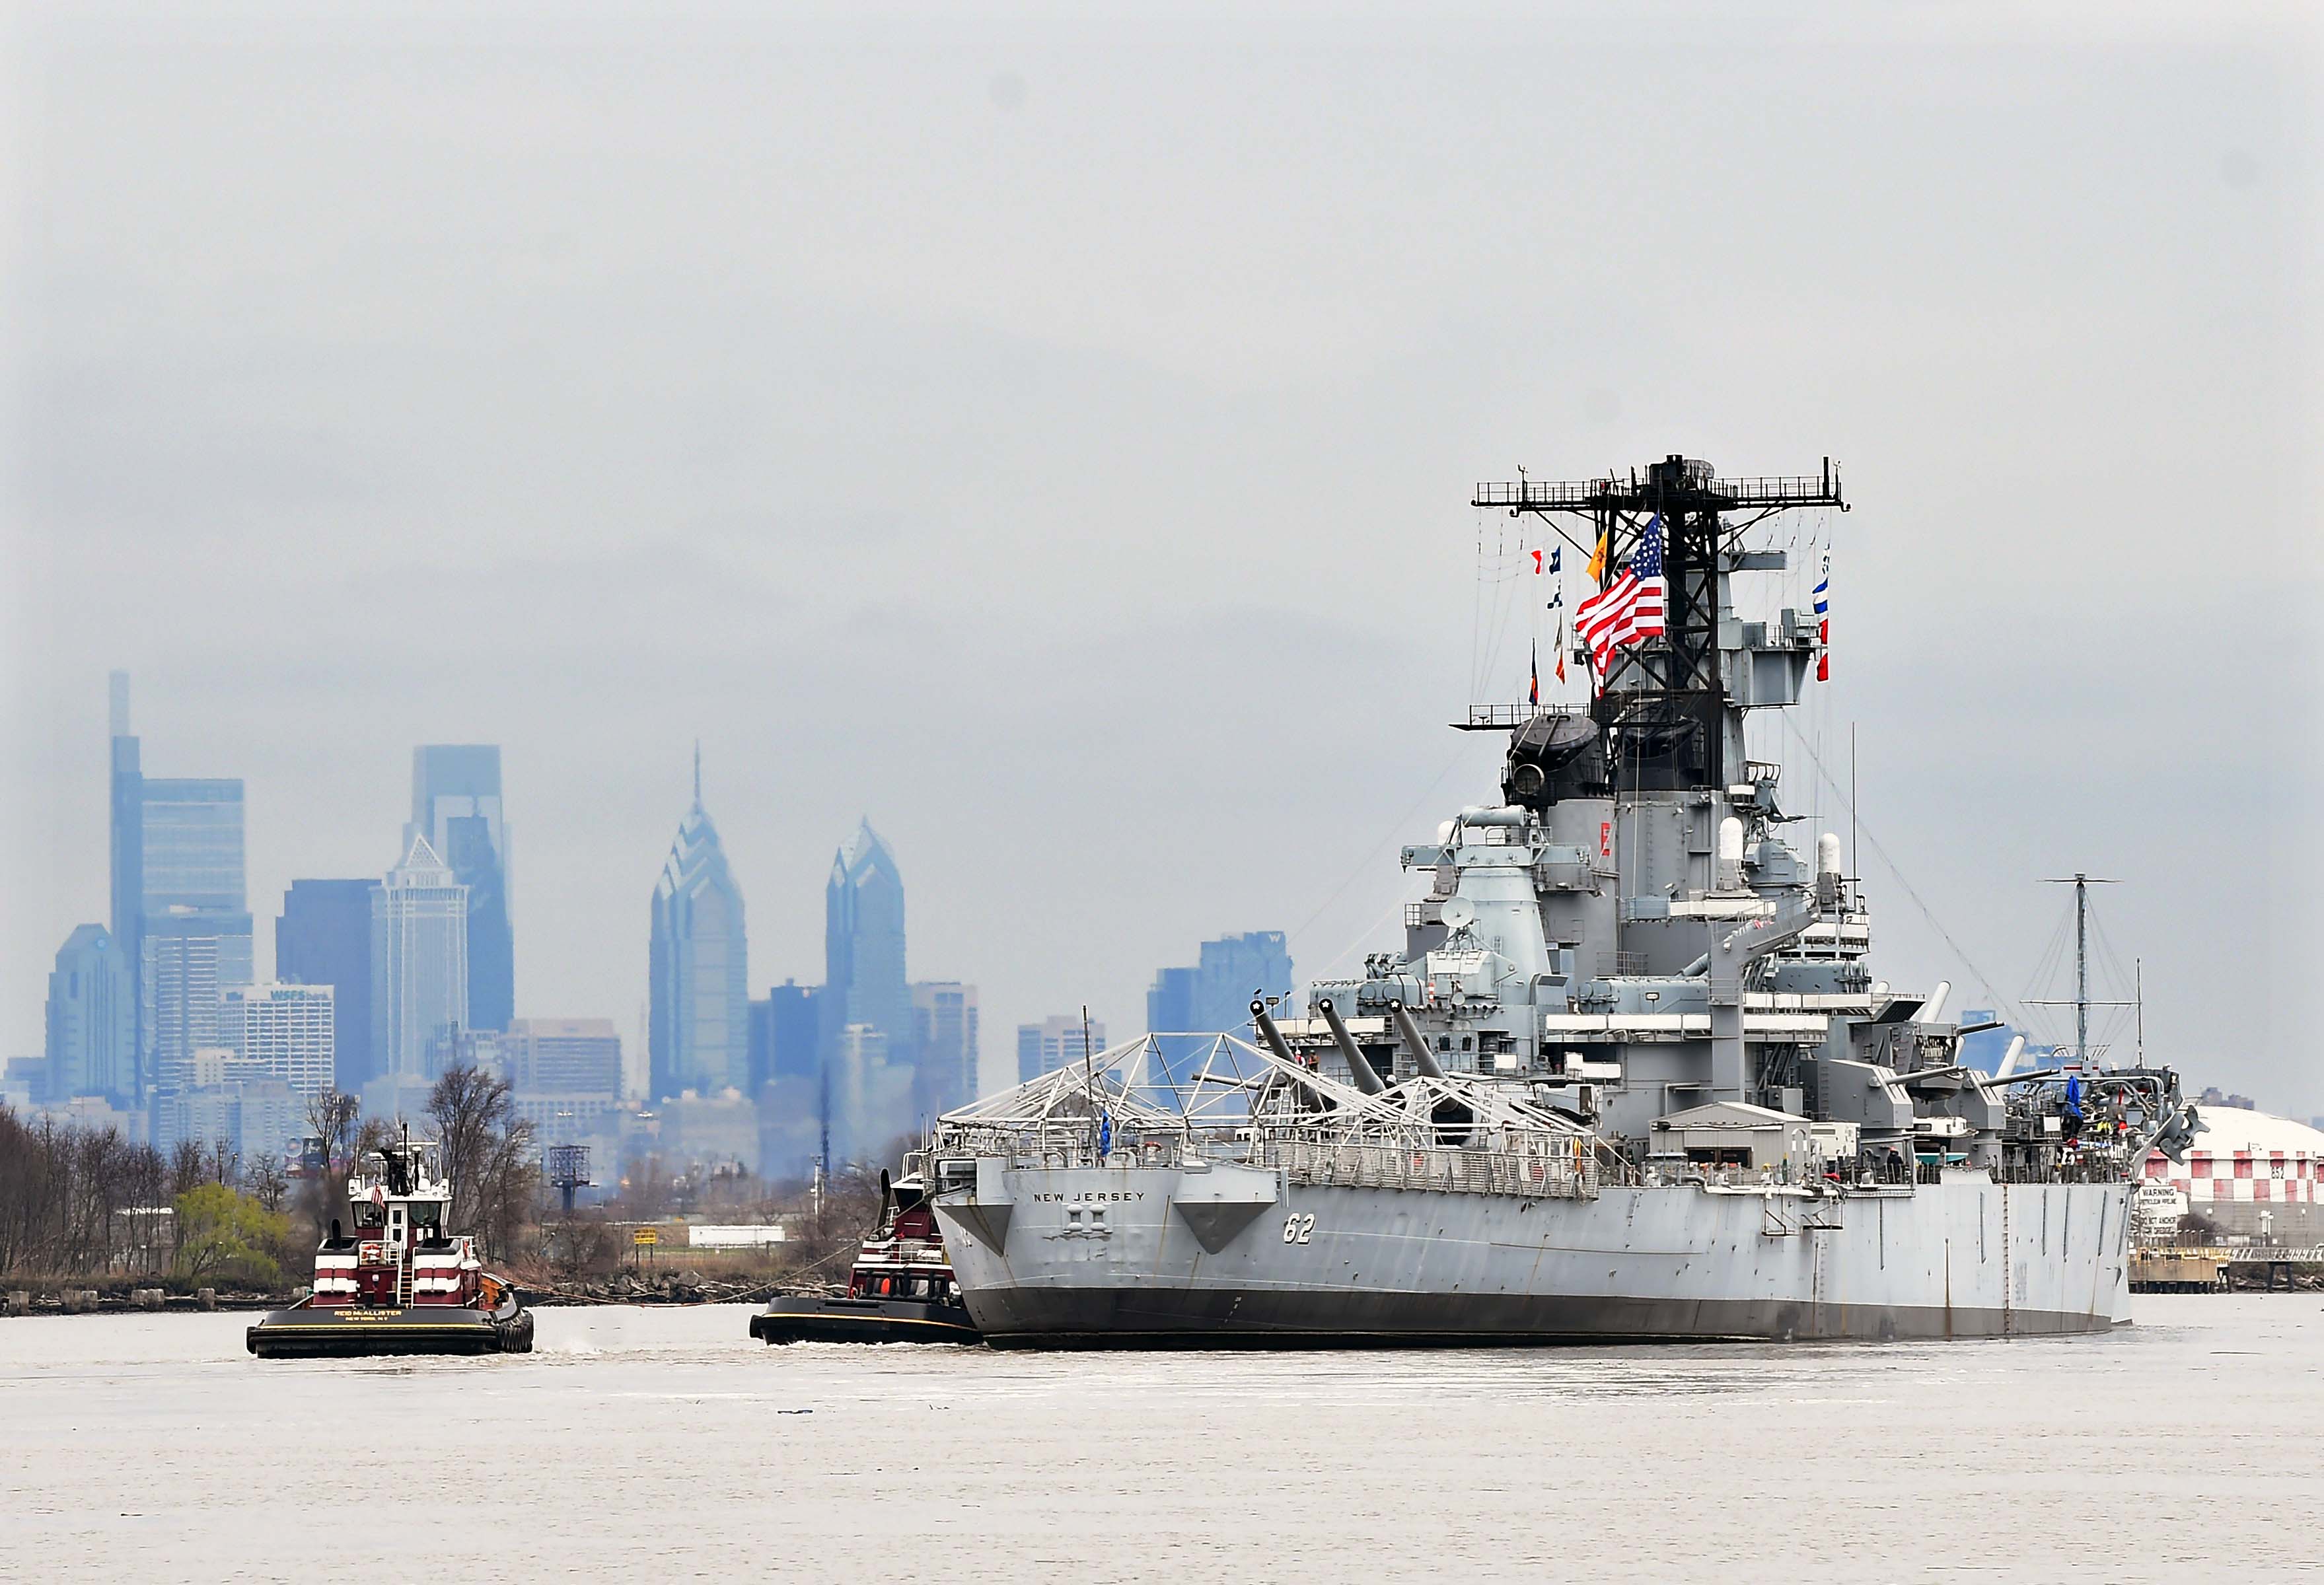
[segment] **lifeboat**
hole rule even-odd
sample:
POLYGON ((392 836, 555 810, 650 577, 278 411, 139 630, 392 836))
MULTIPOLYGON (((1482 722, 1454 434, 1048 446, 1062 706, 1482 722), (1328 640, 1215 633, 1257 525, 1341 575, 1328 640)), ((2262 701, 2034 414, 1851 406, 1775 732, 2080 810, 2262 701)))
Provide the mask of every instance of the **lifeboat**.
POLYGON ((260 1358, 530 1352, 534 1321, 514 1286, 483 1269, 471 1236, 448 1233, 445 1226, 452 1193, 437 1142, 403 1139, 365 1154, 348 1181, 348 1216, 334 1219, 317 1253, 312 1293, 296 1304, 270 1313, 246 1331, 246 1348, 260 1358))
POLYGON ((793 1295, 779 1297, 750 1320, 750 1335, 770 1344, 801 1341, 974 1343, 982 1339, 964 1305, 930 1206, 926 1178, 917 1171, 892 1182, 881 1173, 881 1213, 876 1233, 862 1245, 852 1267, 846 1296, 793 1295))

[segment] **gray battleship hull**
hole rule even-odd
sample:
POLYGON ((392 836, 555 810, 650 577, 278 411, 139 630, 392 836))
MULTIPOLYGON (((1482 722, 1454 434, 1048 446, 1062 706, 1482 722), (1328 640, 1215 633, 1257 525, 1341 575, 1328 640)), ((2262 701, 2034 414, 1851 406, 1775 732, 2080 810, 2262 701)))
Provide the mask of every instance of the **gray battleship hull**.
POLYGON ((998 1347, 1479 1345, 1621 1341, 1942 1339, 2093 1332, 2127 1321, 2127 1184, 1995 1184, 1984 1176, 1836 1196, 1695 1186, 1607 1187, 1594 1199, 1530 1199, 1423 1189, 1303 1184, 1262 1169, 1010 1169, 984 1161, 979 1190, 937 1201, 969 1310, 987 1341, 998 1347))

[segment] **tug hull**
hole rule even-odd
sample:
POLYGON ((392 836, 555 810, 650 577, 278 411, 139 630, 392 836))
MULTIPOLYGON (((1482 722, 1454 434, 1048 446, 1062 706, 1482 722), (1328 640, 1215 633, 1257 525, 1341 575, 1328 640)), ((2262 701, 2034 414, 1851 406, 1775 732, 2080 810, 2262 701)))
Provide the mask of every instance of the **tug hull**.
POLYGON ((775 1298, 766 1309, 750 1319, 750 1334, 770 1345, 802 1341, 976 1343, 981 1334, 964 1306, 911 1300, 789 1296, 775 1298))
POLYGON ((449 1305, 419 1305, 398 1310, 345 1305, 318 1306, 306 1303, 272 1313, 246 1330, 246 1348, 258 1358, 337 1358, 404 1355, 469 1355, 531 1352, 534 1323, 531 1312, 512 1297, 493 1312, 449 1305))

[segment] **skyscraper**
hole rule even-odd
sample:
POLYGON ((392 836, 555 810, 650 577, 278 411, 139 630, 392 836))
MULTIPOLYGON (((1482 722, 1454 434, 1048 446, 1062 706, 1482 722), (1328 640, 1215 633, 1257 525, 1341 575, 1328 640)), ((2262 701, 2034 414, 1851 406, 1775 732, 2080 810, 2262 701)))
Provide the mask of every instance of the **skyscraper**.
POLYGON ((142 1102, 167 1064, 182 1070, 196 1047, 217 1044, 218 993, 253 980, 252 924, 244 895, 244 785, 238 779, 156 779, 143 775, 139 741, 130 733, 128 676, 117 671, 109 677, 111 871, 114 941, 128 955, 137 1035, 135 1074, 128 1099, 142 1102))
POLYGON ((225 1046, 220 1019, 221 997, 226 991, 250 983, 253 978, 250 932, 221 930, 220 917, 180 905, 144 915, 141 977, 141 1065, 154 1088, 168 1089, 184 1085, 196 1051, 225 1046))
POLYGON ((913 1046, 917 1069, 914 1099, 916 1121, 926 1122, 977 1097, 979 1082, 978 1066, 979 1009, 976 986, 954 981, 922 981, 910 985, 914 1014, 913 1046))
POLYGON ((101 925, 87 924, 77 927, 59 952, 49 981, 46 1011, 46 1068, 50 1099, 61 1101, 82 1096, 103 1096, 116 1106, 129 1108, 135 1103, 137 1031, 131 965, 113 933, 101 925))
POLYGON ((285 894, 274 936, 277 981, 331 988, 334 993, 336 1088, 354 1094, 380 1071, 373 1049, 374 898, 382 884, 374 879, 295 880, 285 894))
POLYGON ((764 999, 753 999, 750 1005, 751 1027, 750 1066, 752 1092, 770 1081, 814 1078, 820 1073, 819 986, 801 986, 788 978, 781 985, 771 987, 764 999))
POLYGON ((221 1018, 224 1043, 232 1047, 244 1074, 280 1080, 303 1099, 310 1099, 335 1085, 335 991, 328 985, 268 983, 235 988, 223 993, 221 1018))
POLYGON ((522 1092, 617 1098, 621 1088, 622 1048, 618 1031, 611 1019, 532 1019, 512 1020, 500 1045, 504 1071, 513 1088, 522 1092))
POLYGON ((905 969, 905 902, 902 880, 891 852, 866 821, 836 855, 826 885, 826 976, 824 1013, 832 1043, 849 1025, 866 1025, 885 1036, 890 1061, 908 1055, 913 1031, 912 1000, 905 969))
MULTIPOLYGON (((1196 965, 1160 969, 1148 995, 1148 1030, 1187 1037, 1244 1030, 1252 1022, 1249 1008, 1254 995, 1283 997, 1291 993, 1293 971, 1283 932, 1267 931, 1225 936, 1201 944, 1196 965)), ((1174 1073, 1204 1043, 1193 1039, 1159 1041, 1158 1050, 1174 1073)))
POLYGON ((129 1090, 133 1102, 142 1102, 152 1081, 142 1045, 142 1023, 143 797, 140 742, 131 733, 128 673, 115 670, 108 676, 110 916, 113 937, 128 967, 134 1066, 129 1090))
POLYGON ((444 1036, 467 1027, 466 893, 423 834, 411 835, 402 862, 386 874, 384 885, 373 895, 372 1046, 378 1076, 407 1083, 434 1079, 430 1052, 444 1049, 444 1036))
POLYGON ((695 801, 681 824, 655 889, 651 908, 649 1056, 651 1094, 659 1098, 674 1097, 689 1089, 708 1096, 750 1083, 746 931, 743 898, 731 873, 718 834, 702 804, 699 747, 695 757, 695 801))
POLYGON ((253 921, 244 904, 244 788, 240 779, 142 778, 142 877, 139 983, 141 1033, 145 1068, 158 1083, 184 1064, 195 1048, 223 1044, 218 1032, 218 996, 254 979, 253 921))
POLYGON ((508 834, 503 819, 500 751, 496 745, 423 745, 414 750, 412 815, 404 840, 422 834, 467 892, 467 1000, 470 1026, 486 1030, 503 1030, 513 1015, 513 954, 508 885, 508 834))
POLYGON ((1038 1024, 1019 1025, 1018 1032, 1018 1082, 1022 1083, 1082 1061, 1106 1048, 1105 1025, 1094 1019, 1085 1023, 1076 1015, 1054 1015, 1038 1024))

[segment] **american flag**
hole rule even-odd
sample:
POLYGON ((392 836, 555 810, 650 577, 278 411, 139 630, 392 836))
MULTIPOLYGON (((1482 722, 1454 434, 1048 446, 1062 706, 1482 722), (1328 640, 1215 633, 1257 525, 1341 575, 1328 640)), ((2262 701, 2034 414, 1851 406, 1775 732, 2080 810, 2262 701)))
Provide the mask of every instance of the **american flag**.
POLYGON ((1646 523, 1632 558, 1611 584, 1576 606, 1577 633, 1590 650, 1594 672, 1602 682, 1617 651, 1665 631, 1666 585, 1664 571, 1664 529, 1658 513, 1646 523))
POLYGON ((1830 557, 1823 558, 1821 579, 1812 591, 1813 610, 1818 621, 1818 650, 1817 678, 1821 681, 1829 681, 1829 648, 1830 637, 1829 611, 1829 575, 1830 557))

